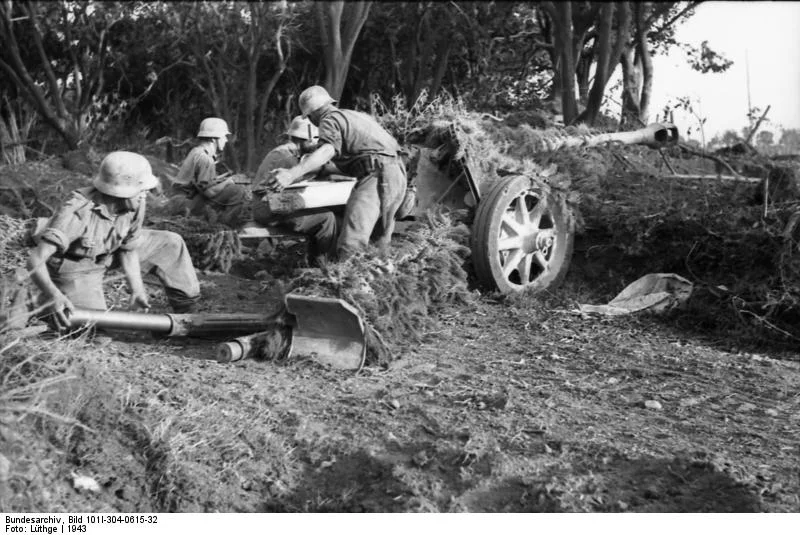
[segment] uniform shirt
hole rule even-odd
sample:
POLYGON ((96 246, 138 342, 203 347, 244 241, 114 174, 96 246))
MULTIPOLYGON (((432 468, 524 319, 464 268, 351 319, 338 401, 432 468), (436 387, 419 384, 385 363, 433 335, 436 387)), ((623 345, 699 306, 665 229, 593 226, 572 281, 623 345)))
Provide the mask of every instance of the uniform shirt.
POLYGON ((253 192, 258 193, 263 192, 267 190, 267 184, 271 176, 272 171, 279 168, 289 169, 296 165, 300 162, 300 153, 298 148, 294 143, 290 142, 279 146, 270 151, 265 157, 257 170, 254 181, 253 192))
POLYGON ((87 258, 95 259, 122 250, 133 250, 143 241, 142 230, 145 213, 145 203, 143 199, 135 211, 118 214, 112 214, 105 205, 97 203, 103 194, 93 187, 88 187, 73 191, 69 198, 49 220, 46 227, 35 239, 50 242, 57 247, 56 257, 68 257, 75 260, 87 258))
POLYGON ((399 150, 399 146, 396 140, 373 118, 367 114, 358 111, 341 109, 332 107, 320 117, 319 134, 320 143, 329 143, 335 148, 335 155, 332 160, 345 174, 352 174, 353 169, 351 164, 360 157, 372 154, 381 154, 389 156, 396 156, 399 150))
POLYGON ((193 148, 184 160, 176 178, 176 181, 183 184, 190 184, 195 186, 200 192, 204 192, 209 188, 218 184, 224 180, 217 177, 216 169, 215 152, 212 144, 204 143, 193 148))

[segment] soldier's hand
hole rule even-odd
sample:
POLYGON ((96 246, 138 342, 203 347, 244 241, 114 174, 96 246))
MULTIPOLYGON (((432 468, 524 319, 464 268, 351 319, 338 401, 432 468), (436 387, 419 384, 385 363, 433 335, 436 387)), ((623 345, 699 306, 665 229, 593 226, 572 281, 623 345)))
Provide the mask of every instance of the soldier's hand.
POLYGON ((293 179, 291 172, 287 169, 279 168, 272 172, 268 185, 272 191, 279 192, 292 183, 293 179))
POLYGON ((137 310, 141 309, 147 311, 150 307, 149 300, 146 294, 133 294, 130 299, 129 306, 129 310, 137 310))
POLYGON ((75 309, 73 303, 60 291, 51 296, 51 304, 49 305, 49 309, 55 320, 56 325, 61 329, 67 329, 71 326, 68 317, 75 309))

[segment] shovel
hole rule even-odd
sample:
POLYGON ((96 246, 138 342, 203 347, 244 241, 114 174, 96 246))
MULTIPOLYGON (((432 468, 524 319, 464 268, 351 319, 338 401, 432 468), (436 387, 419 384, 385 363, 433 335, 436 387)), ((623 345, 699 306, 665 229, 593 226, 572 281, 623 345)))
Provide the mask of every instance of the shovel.
MULTIPOLYGON (((339 369, 358 370, 363 366, 366 353, 365 324, 355 308, 341 299, 307 296, 296 294, 287 294, 284 299, 287 310, 294 318, 289 356, 308 356, 316 361, 339 369)), ((166 337, 184 336, 188 337, 239 336, 236 340, 222 344, 217 350, 217 360, 225 363, 247 357, 251 337, 240 336, 265 331, 282 325, 265 315, 248 313, 237 313, 155 314, 134 312, 76 309, 69 317, 71 329, 91 324, 103 329, 115 329, 151 332, 166 337)))

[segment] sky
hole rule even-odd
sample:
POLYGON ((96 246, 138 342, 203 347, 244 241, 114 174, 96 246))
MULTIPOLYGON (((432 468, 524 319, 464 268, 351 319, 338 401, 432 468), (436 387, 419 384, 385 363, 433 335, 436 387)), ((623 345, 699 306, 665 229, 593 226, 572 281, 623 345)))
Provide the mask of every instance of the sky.
MULTIPOLYGON (((695 104, 699 116, 707 118, 704 126, 706 141, 730 128, 738 132, 747 124, 748 99, 747 66, 749 67, 750 102, 762 110, 771 105, 767 118, 770 122, 762 123, 761 129, 772 130, 779 139, 781 128, 800 128, 800 1, 788 2, 729 2, 715 1, 704 3, 697 7, 695 15, 676 29, 676 40, 698 46, 707 39, 709 47, 735 62, 725 73, 702 74, 691 69, 683 52, 677 48, 672 49, 668 56, 654 56, 654 80, 650 121, 659 119, 664 106, 680 97, 690 97, 695 104)), ((675 111, 674 120, 683 136, 690 126, 693 130, 691 137, 700 141, 698 118, 675 111)))

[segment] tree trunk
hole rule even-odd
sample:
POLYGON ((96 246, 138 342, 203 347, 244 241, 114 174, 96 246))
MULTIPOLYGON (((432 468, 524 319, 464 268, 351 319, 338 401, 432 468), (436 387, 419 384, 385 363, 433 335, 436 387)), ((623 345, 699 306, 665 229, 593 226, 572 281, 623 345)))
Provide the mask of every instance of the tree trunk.
POLYGON ((551 62, 553 74, 551 90, 547 98, 548 102, 555 103, 560 97, 561 92, 560 85, 560 71, 559 54, 555 47, 555 41, 553 33, 553 25, 552 20, 555 15, 552 11, 553 7, 552 1, 549 6, 544 6, 536 10, 536 20, 542 32, 542 36, 544 43, 548 45, 545 50, 551 62))
POLYGON ((450 53, 452 46, 452 40, 449 38, 445 38, 440 41, 436 54, 436 64, 434 69, 434 73, 430 88, 430 97, 433 98, 437 95, 441 87, 448 63, 450 53))
POLYGON ((248 69, 248 75, 245 108, 245 129, 246 143, 245 166, 246 171, 255 169, 256 149, 256 133, 255 120, 256 116, 257 84, 258 75, 257 66, 260 54, 256 52, 249 58, 248 69))
POLYGON ((598 34, 596 40, 595 51, 596 67, 594 81, 588 97, 587 105, 584 111, 577 120, 585 120, 591 124, 595 121, 601 105, 610 62, 611 50, 611 29, 614 12, 614 3, 604 3, 601 9, 601 18, 598 27, 598 34))
POLYGON ((638 68, 634 60, 635 47, 627 47, 623 53, 620 59, 622 70, 622 107, 620 120, 620 124, 624 126, 638 126, 638 122, 641 114, 640 107, 640 98, 641 72, 638 68))
POLYGON ((572 2, 543 2, 542 7, 549 13, 554 26, 553 30, 555 47, 559 59, 557 72, 559 81, 563 120, 565 124, 571 123, 577 116, 577 104, 575 92, 575 61, 573 45, 572 12, 572 2))
POLYGON ((641 61, 642 83, 639 118, 642 123, 647 124, 649 117, 649 109, 652 91, 653 79, 653 68, 651 56, 648 48, 647 37, 647 29, 644 23, 644 13, 649 4, 648 2, 643 5, 638 3, 634 5, 637 42, 637 48, 638 56, 641 61))
POLYGON ((428 67, 432 54, 434 43, 434 36, 429 24, 430 16, 430 10, 426 11, 421 20, 420 31, 417 36, 423 35, 417 54, 410 59, 412 63, 416 62, 416 67, 413 78, 413 90, 407 103, 410 108, 415 104, 421 93, 427 79, 428 67))
POLYGON ((8 121, 0 114, 0 154, 4 163, 12 165, 20 164, 26 162, 24 146, 21 141, 15 118, 10 109, 8 121))
MULTIPOLYGON (((279 80, 282 76, 286 69, 288 59, 290 58, 292 53, 291 40, 287 39, 286 51, 284 51, 282 42, 285 29, 282 24, 276 33, 276 51, 278 58, 278 67, 273 73, 262 92, 260 102, 258 108, 257 141, 258 147, 264 147, 263 129, 266 119, 268 102, 279 80)), ((286 99, 288 104, 290 99, 286 99)))
POLYGON ((318 2, 314 4, 315 11, 320 28, 325 68, 325 86, 331 96, 335 99, 340 99, 348 73, 353 50, 359 34, 369 14, 371 2, 346 2, 340 0, 333 2, 318 2))
POLYGON ((32 33, 38 54, 47 78, 48 94, 31 75, 22 60, 14 27, 15 21, 12 17, 13 3, 4 1, 0 6, 0 37, 7 52, 6 60, 0 58, 0 69, 7 74, 20 93, 49 125, 59 134, 71 150, 77 149, 80 141, 80 132, 66 110, 50 61, 43 47, 34 4, 21 4, 33 28, 32 33))
POLYGON ((601 20, 598 28, 596 62, 596 69, 594 81, 589 96, 586 108, 576 121, 594 124, 599 113, 606 87, 630 37, 630 7, 628 2, 620 2, 616 4, 618 14, 617 21, 616 38, 612 47, 612 27, 615 4, 603 4, 601 11, 601 20))
POLYGON ((592 54, 582 54, 577 63, 576 75, 577 77, 578 95, 579 101, 582 106, 586 106, 588 101, 589 89, 589 82, 590 70, 592 63, 592 54))

